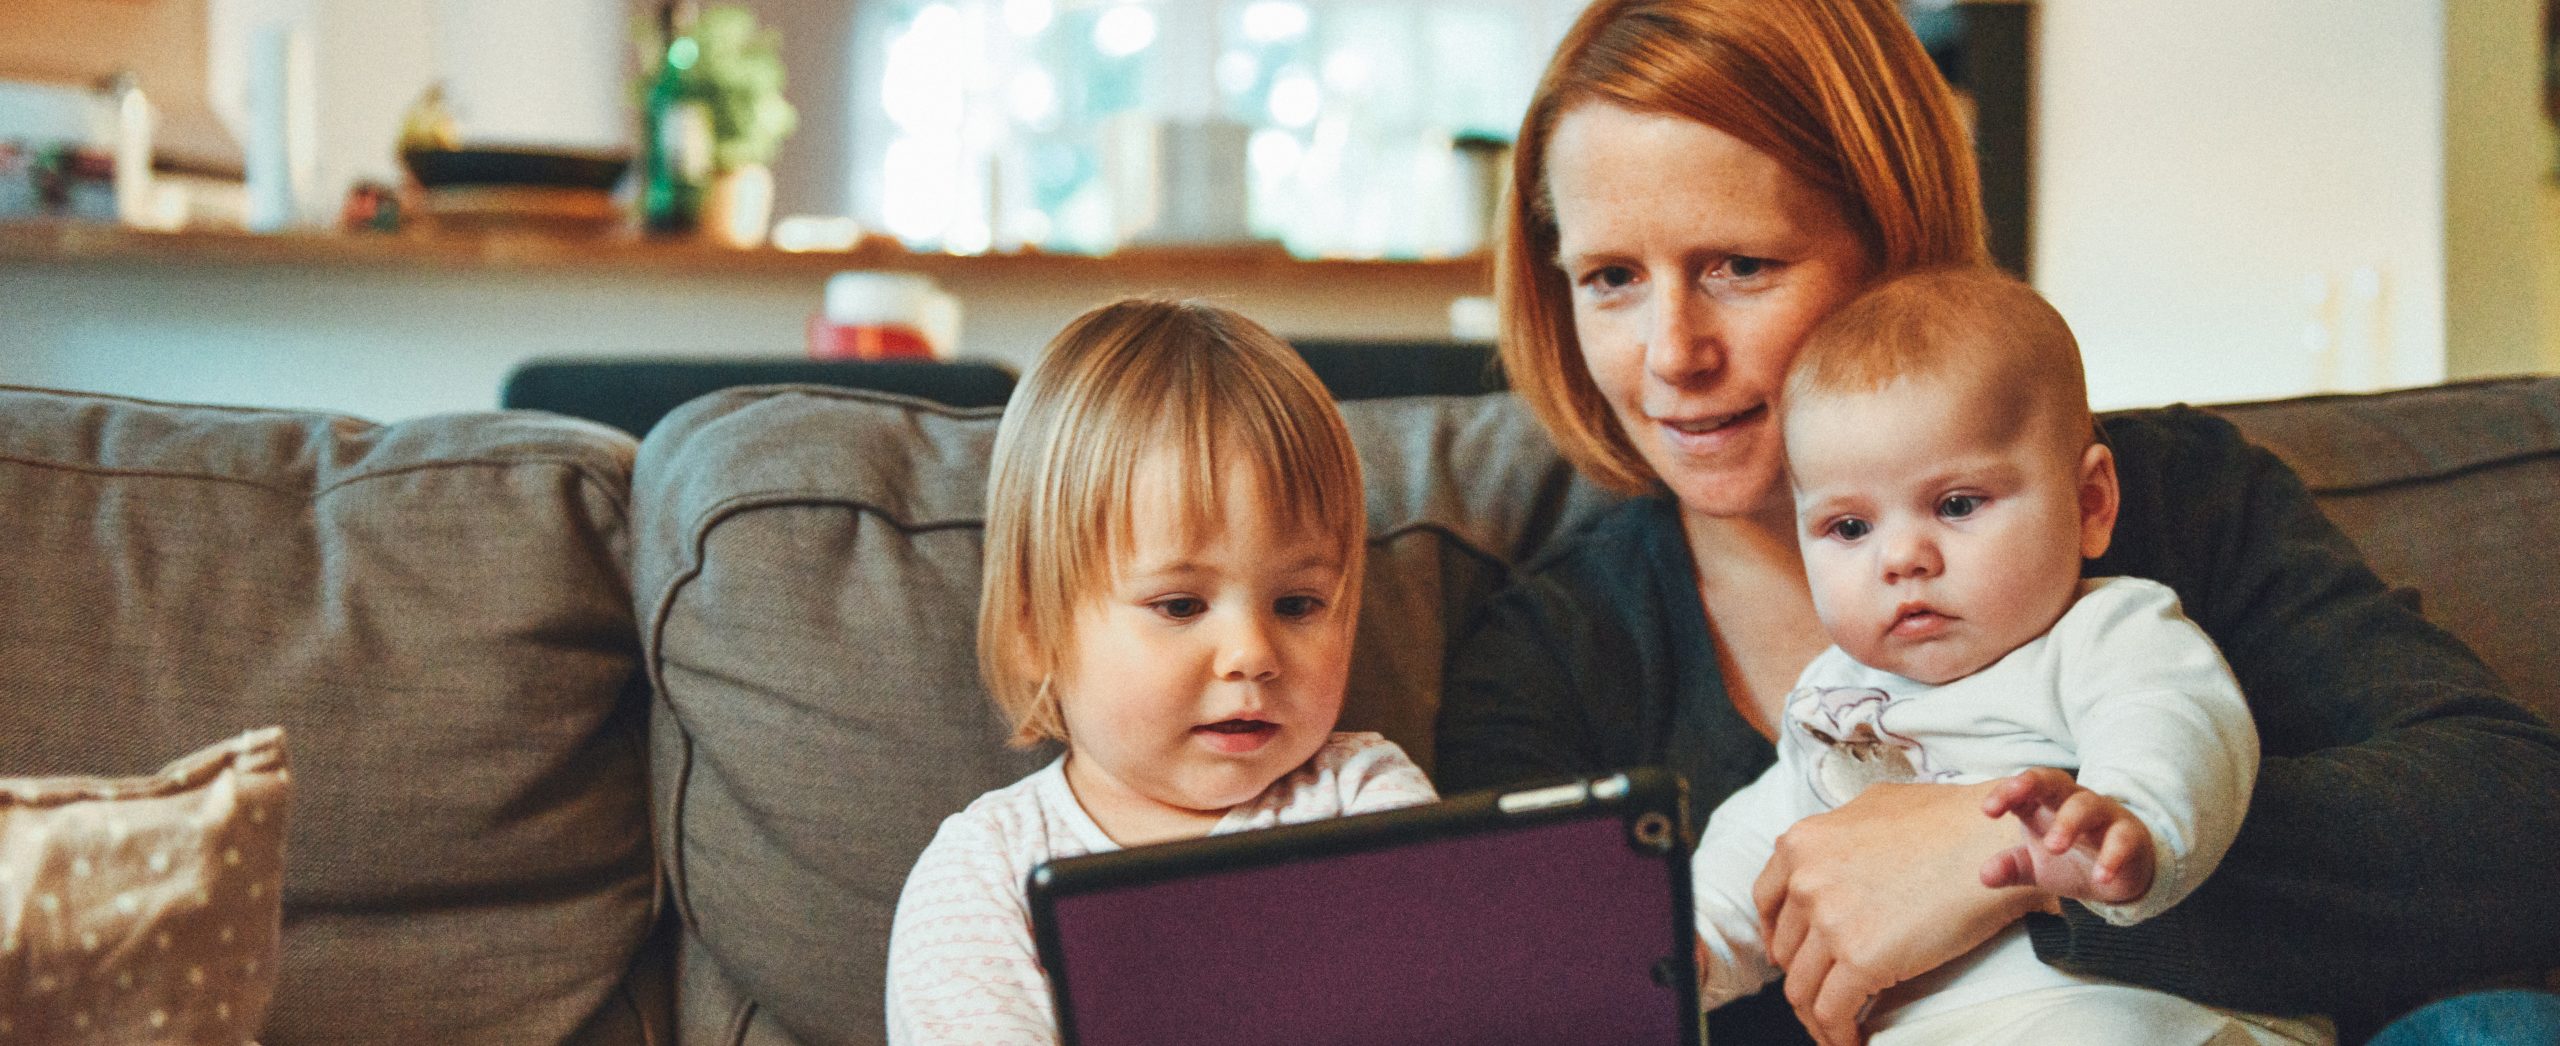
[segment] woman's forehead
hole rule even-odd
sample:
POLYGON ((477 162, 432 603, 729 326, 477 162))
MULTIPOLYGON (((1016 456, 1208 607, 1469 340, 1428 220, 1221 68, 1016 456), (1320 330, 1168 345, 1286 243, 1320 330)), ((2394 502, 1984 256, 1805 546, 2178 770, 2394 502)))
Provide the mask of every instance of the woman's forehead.
POLYGON ((1826 229, 1841 223, 1837 202, 1790 171, 1773 156, 1720 129, 1678 116, 1636 112, 1600 102, 1573 107, 1560 119, 1545 151, 1545 183, 1562 253, 1625 248, 1604 241, 1635 235, 1660 235, 1708 240, 1761 241, 1826 229))

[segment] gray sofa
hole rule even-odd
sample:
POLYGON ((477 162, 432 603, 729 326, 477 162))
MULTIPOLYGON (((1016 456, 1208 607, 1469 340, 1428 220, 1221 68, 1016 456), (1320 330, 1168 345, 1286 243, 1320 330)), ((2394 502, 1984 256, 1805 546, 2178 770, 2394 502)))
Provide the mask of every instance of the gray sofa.
MULTIPOLYGON (((252 725, 287 726, 298 789, 286 856, 284 953, 266 1046, 385 1043, 862 1043, 880 1039, 880 979, 890 914, 905 871, 942 816, 1047 758, 1012 751, 976 683, 971 652, 983 468, 995 412, 951 410, 880 394, 783 386, 722 392, 686 404, 636 445, 620 432, 546 415, 497 411, 380 425, 316 415, 180 406, 17 388, 0 397, 0 774, 136 773, 252 725)), ((2539 378, 2217 408, 2296 465, 2385 576, 2421 590, 2430 614, 2475 645, 2548 719, 2560 710, 2560 552, 2524 521, 2560 520, 2560 378, 2539 378)), ((1608 503, 1565 468, 1515 403, 1502 396, 1372 401, 1345 407, 1369 473, 1373 554, 1346 726, 1381 730, 1427 761, 1443 641, 1523 563, 1608 503)))

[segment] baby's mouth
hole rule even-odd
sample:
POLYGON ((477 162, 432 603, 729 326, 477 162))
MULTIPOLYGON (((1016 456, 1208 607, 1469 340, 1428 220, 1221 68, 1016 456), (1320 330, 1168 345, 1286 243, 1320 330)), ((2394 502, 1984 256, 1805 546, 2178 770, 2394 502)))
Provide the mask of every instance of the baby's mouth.
POLYGON ((1278 729, 1278 724, 1263 720, 1234 718, 1194 727, 1195 731, 1234 735, 1260 733, 1278 729))
POLYGON ((1889 629, 1890 634, 1907 637, 1930 634, 1943 629, 1954 619, 1925 606, 1906 606, 1897 612, 1895 619, 1889 629))

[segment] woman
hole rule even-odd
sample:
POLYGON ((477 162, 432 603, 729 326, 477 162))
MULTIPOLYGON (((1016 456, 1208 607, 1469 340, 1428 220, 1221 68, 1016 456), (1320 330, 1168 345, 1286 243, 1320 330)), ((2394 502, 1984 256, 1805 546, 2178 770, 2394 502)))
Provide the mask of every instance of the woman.
MULTIPOLYGON (((1515 386, 1578 469, 1633 499, 1502 598, 1452 652, 1439 727, 1438 766, 1444 791, 1649 762, 1681 771, 1702 814, 1771 763, 1775 712, 1797 673, 1825 645, 1796 550, 1771 400, 1810 327, 1883 274, 1985 260, 1975 174, 1951 95, 1888 0, 1598 0, 1561 43, 1522 124, 1497 272, 1505 366, 1515 386)), ((2027 890, 1983 890, 1975 870, 2017 831, 1978 812, 1984 786, 1882 786, 1787 833, 1757 888, 1794 1016, 1824 1042, 1849 1042, 1878 993, 1939 967, 2023 916, 2045 962, 2246 1011, 2335 1014, 2350 1036, 2430 994, 2483 974, 2552 964, 2559 935, 2560 738, 2516 706, 2476 657, 2387 592, 2279 462, 2206 414, 2166 410, 2108 422, 2125 492, 2113 550, 2090 570, 2167 582, 2217 642, 2247 691, 2267 755, 2245 829, 2218 874, 2176 910, 2129 929, 2027 890)), ((1751 1042, 1774 1030, 1746 1006, 1716 1016, 1718 1033, 1751 1042)))

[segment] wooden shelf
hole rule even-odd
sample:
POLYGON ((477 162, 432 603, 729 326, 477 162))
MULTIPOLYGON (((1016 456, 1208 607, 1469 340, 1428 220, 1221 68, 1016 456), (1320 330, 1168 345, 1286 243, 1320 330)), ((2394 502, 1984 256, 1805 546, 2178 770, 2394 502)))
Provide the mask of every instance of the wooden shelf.
POLYGON ((734 250, 697 242, 669 242, 627 237, 581 239, 535 234, 454 235, 289 233, 259 234, 224 231, 149 232, 100 223, 42 220, 0 222, 0 263, 117 264, 397 269, 578 274, 632 274, 720 278, 814 276, 855 268, 911 271, 962 282, 987 283, 1011 279, 1136 281, 1187 284, 1316 284, 1345 281, 1463 294, 1489 293, 1489 266, 1483 257, 1422 261, 1297 259, 1275 246, 1138 248, 1100 257, 1038 253, 964 256, 910 251, 894 243, 874 240, 847 251, 789 252, 774 249, 734 250))

